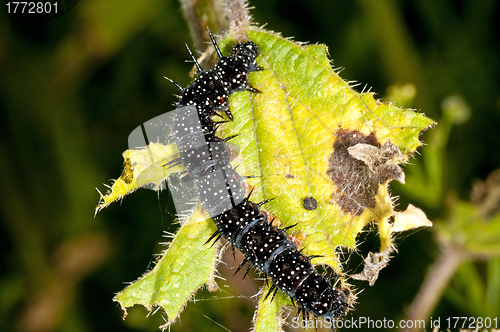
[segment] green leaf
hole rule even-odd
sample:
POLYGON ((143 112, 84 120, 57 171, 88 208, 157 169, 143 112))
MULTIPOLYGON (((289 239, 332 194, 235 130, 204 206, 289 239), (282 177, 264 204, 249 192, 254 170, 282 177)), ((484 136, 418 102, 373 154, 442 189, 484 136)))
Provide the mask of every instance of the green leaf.
POLYGON ((328 164, 339 129, 356 130, 366 135, 374 133, 381 145, 389 140, 405 154, 411 154, 421 143, 418 138, 418 133, 434 123, 422 114, 383 103, 374 99, 372 93, 357 93, 332 69, 326 54, 326 47, 321 45, 302 46, 279 36, 262 30, 248 31, 249 36, 261 49, 259 63, 265 70, 250 74, 253 86, 263 92, 259 94, 242 93, 231 96, 231 107, 235 120, 226 124, 220 132, 222 137, 239 134, 232 142, 239 147, 244 163, 239 169, 242 174, 260 176, 248 181, 256 189, 252 198, 257 201, 269 198, 277 198, 264 207, 272 214, 278 217, 283 227, 298 223, 304 242, 302 246, 307 254, 326 256, 316 262, 331 265, 341 274, 335 248, 339 246, 355 248, 357 235, 365 225, 371 221, 385 220, 393 213, 389 195, 385 185, 379 190, 377 206, 357 216, 342 212, 332 200, 335 196, 335 186, 327 175, 328 164), (318 200, 318 209, 307 212, 302 206, 303 199, 312 196, 318 200))
POLYGON ((210 289, 216 289, 214 277, 218 246, 205 245, 206 240, 215 232, 216 227, 206 213, 199 205, 180 228, 169 247, 152 270, 126 288, 116 296, 114 300, 119 302, 126 315, 126 308, 138 304, 145 306, 149 311, 153 311, 158 305, 164 309, 168 317, 167 325, 171 324, 178 316, 191 296, 204 284, 208 284, 210 289))
POLYGON ((265 286, 263 290, 262 294, 264 294, 259 301, 256 315, 254 319, 254 325, 253 332, 265 332, 282 331, 281 326, 283 325, 284 321, 281 314, 281 307, 285 305, 292 305, 292 304, 289 298, 285 296, 282 292, 278 292, 273 300, 271 295, 266 299, 265 297, 269 290, 269 286, 265 286))
POLYGON ((100 192, 100 199, 99 203, 95 209, 95 213, 106 207, 110 204, 133 192, 139 188, 147 186, 149 188, 156 190, 160 190, 170 174, 184 170, 182 166, 177 166, 169 168, 163 166, 179 156, 177 147, 173 144, 165 145, 158 143, 150 143, 146 148, 138 150, 127 150, 122 154, 124 159, 124 168, 121 175, 118 179, 114 180, 107 193, 103 195, 100 192))

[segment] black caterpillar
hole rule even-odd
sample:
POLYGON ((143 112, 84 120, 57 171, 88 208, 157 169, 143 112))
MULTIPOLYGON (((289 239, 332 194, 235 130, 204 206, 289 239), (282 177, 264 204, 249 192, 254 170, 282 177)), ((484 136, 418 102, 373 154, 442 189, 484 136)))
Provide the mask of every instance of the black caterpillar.
MULTIPOLYGON (((206 242, 223 237, 242 252, 246 257, 238 268, 236 273, 248 262, 272 280, 273 284, 266 296, 275 295, 278 289, 284 291, 299 308, 298 314, 312 313, 316 317, 321 317, 333 320, 344 316, 350 307, 348 303, 349 293, 348 288, 340 290, 332 286, 327 278, 317 273, 311 263, 312 256, 308 257, 300 253, 285 232, 289 227, 282 229, 274 227, 259 207, 267 202, 255 203, 250 201, 250 194, 246 195, 242 177, 230 166, 230 156, 225 142, 231 138, 223 139, 216 136, 218 123, 211 118, 224 113, 232 120, 232 115, 229 109, 228 98, 233 92, 245 90, 256 93, 260 92, 249 85, 248 76, 250 72, 264 70, 257 65, 256 58, 259 53, 258 47, 251 41, 234 45, 230 56, 223 57, 211 33, 210 37, 220 59, 212 70, 203 71, 190 51, 188 50, 200 73, 193 83, 184 89, 170 79, 182 92, 177 107, 178 112, 173 121, 173 137, 180 151, 180 157, 166 165, 182 164, 195 183, 198 197, 219 229, 206 242)), ((316 200, 310 198, 307 204, 313 210, 316 200)))

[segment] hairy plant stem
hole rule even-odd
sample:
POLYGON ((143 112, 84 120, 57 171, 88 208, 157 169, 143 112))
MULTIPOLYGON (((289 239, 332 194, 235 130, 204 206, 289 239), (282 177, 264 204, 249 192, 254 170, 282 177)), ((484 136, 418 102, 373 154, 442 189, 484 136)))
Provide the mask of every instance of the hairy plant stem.
MULTIPOLYGON (((448 244, 442 244, 441 248, 442 250, 440 255, 429 271, 425 280, 415 298, 410 306, 407 316, 407 320, 417 321, 418 320, 427 320, 435 308, 445 288, 456 271, 462 262, 467 259, 467 255, 458 247, 448 244)), ((413 329, 402 329, 399 331, 416 331, 419 329, 415 328, 413 329)))
POLYGON ((229 29, 237 41, 245 38, 242 34, 247 23, 251 20, 248 10, 248 4, 247 0, 180 0, 184 17, 187 23, 196 48, 197 50, 202 51, 206 49, 206 45, 210 43, 209 36, 207 32, 207 26, 215 34, 219 34, 225 32, 229 29))
POLYGON ((195 48, 198 50, 203 50, 206 48, 206 44, 210 41, 207 31, 208 26, 212 32, 217 33, 229 25, 225 19, 223 2, 220 0, 205 0, 201 1, 197 0, 180 0, 182 11, 192 37, 194 42, 195 48))

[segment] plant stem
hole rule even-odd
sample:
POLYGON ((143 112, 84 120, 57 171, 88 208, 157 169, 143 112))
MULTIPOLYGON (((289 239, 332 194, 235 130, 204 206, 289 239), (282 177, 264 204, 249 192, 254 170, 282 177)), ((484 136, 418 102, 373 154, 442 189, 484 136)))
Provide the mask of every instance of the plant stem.
MULTIPOLYGON (((459 248, 446 244, 441 247, 442 251, 439 257, 429 271, 424 282, 421 287, 417 295, 410 306, 407 317, 407 320, 411 320, 414 322, 418 320, 427 320, 439 301, 445 288, 459 266, 466 258, 464 254, 459 248)), ((401 331, 417 331, 416 327, 415 329, 401 329, 401 331)))
POLYGON ((188 26, 195 45, 195 48, 200 51, 204 50, 210 41, 207 31, 208 26, 212 32, 216 34, 227 27, 228 24, 224 14, 224 6, 221 0, 206 0, 202 1, 192 0, 180 0, 184 17, 188 26))
POLYGON ((247 39, 245 32, 247 27, 251 20, 251 17, 248 10, 248 0, 180 0, 184 17, 187 23, 197 50, 204 51, 207 45, 210 41, 207 31, 208 26, 213 34, 227 33, 228 28, 236 41, 242 41, 247 39))

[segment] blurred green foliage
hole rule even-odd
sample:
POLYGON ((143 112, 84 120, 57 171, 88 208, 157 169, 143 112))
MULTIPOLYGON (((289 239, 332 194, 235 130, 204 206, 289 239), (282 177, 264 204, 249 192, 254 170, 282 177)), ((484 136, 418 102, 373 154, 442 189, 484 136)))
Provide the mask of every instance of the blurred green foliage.
MULTIPOLYGON (((177 1, 142 1, 83 0, 70 12, 35 29, 12 33, 4 12, 0 12, 0 170, 3 175, 0 196, 1 221, 0 228, 0 331, 155 331, 163 321, 160 312, 146 319, 143 308, 133 308, 124 322, 122 312, 112 298, 123 286, 123 281, 132 281, 153 265, 153 254, 162 251, 163 231, 175 231, 173 206, 166 192, 141 191, 92 217, 99 197, 94 187, 119 174, 128 135, 138 124, 172 109, 177 89, 162 78, 165 74, 185 87, 190 81, 184 42, 193 45, 177 1)), ((345 67, 341 77, 368 85, 382 97, 387 89, 398 84, 412 84, 416 91, 414 98, 393 99, 420 110, 441 124, 421 138, 427 144, 406 168, 408 184, 393 187, 403 208, 410 202, 424 209, 431 220, 445 220, 454 213, 454 203, 447 199, 451 194, 460 201, 468 201, 473 182, 484 178, 500 166, 498 127, 500 123, 500 50, 499 43, 500 5, 497 1, 361 0, 350 2, 338 1, 256 0, 250 2, 255 21, 296 40, 327 44, 335 67, 345 67), (452 109, 469 110, 471 116, 456 115, 452 109)), ((438 244, 430 229, 397 239, 398 251, 373 288, 363 283, 356 284, 362 291, 354 317, 402 319, 429 267, 439 254, 438 244)), ((256 303, 253 298, 262 282, 253 278, 242 283, 221 263, 220 293, 199 292, 195 303, 191 303, 171 331, 248 330, 256 303)), ((461 264, 432 317, 498 315, 499 287, 499 261, 482 255, 483 260, 461 264)), ((376 248, 375 236, 367 235, 358 249, 365 253, 376 248)), ((350 267, 355 270, 362 257, 353 254, 350 267)), ((231 257, 226 258, 229 268, 238 264, 231 257)))

